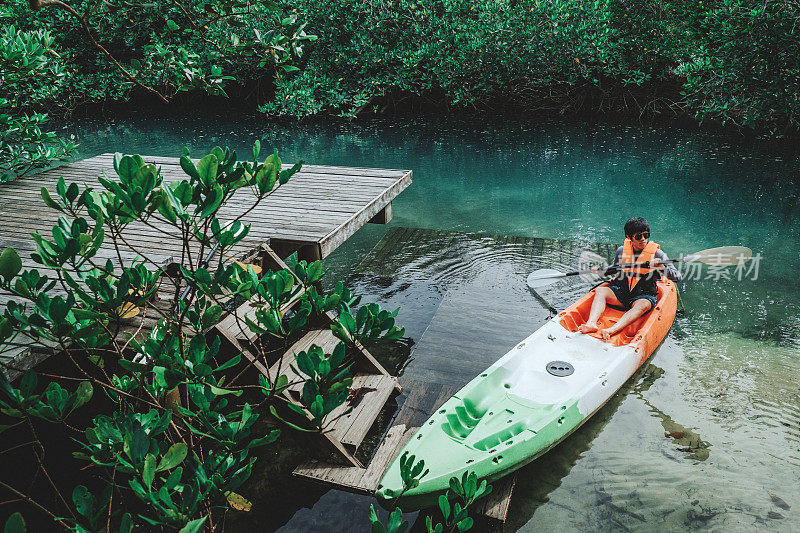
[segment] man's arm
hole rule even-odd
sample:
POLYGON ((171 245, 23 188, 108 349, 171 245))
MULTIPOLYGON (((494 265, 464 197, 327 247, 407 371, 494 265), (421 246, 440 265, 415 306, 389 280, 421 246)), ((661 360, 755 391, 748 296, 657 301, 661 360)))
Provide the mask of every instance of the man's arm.
POLYGON ((603 275, 606 276, 618 273, 618 265, 620 264, 623 251, 623 246, 619 246, 617 250, 613 261, 611 265, 604 271, 603 275))
MULTIPOLYGON (((682 281, 682 276, 673 263, 668 263, 658 268, 662 269, 668 278, 673 281, 678 282, 682 281)), ((660 249, 655 252, 655 259, 661 262, 669 261, 668 255, 660 249)))

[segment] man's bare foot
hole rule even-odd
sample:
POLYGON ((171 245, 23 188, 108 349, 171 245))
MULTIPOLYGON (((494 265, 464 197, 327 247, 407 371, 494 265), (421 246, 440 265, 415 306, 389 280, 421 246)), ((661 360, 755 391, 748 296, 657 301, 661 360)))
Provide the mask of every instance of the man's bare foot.
POLYGON ((601 334, 604 341, 609 341, 610 337, 617 333, 618 332, 612 329, 614 328, 610 328, 602 330, 601 329, 601 334))
POLYGON ((598 327, 596 323, 594 322, 588 322, 579 326, 578 331, 581 333, 589 333, 593 332, 598 331, 598 327))

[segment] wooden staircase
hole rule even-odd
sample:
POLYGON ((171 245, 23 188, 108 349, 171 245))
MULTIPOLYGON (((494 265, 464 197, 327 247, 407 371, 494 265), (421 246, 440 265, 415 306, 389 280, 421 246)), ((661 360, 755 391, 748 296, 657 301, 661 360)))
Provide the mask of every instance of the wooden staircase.
MULTIPOLYGON (((329 424, 323 427, 322 439, 339 462, 358 468, 364 466, 355 458, 355 453, 393 392, 401 390, 396 377, 390 375, 370 353, 356 341, 356 358, 353 366, 354 372, 350 398, 326 417, 329 424), (351 407, 352 411, 345 413, 351 407)), ((244 303, 215 326, 216 331, 226 339, 253 364, 254 368, 272 380, 285 374, 292 385, 283 392, 287 400, 301 407, 300 398, 304 379, 294 372, 296 353, 309 350, 314 345, 321 347, 326 354, 331 353, 341 340, 334 336, 329 326, 336 318, 332 313, 325 313, 321 326, 312 329, 296 342, 269 369, 262 361, 258 360, 249 348, 258 336, 244 325, 244 316, 254 319, 257 307, 249 301, 244 303)), ((262 246, 260 257, 262 268, 274 270, 288 268, 284 261, 267 246, 262 246)), ((289 311, 297 304, 302 292, 284 305, 282 311, 289 311)))

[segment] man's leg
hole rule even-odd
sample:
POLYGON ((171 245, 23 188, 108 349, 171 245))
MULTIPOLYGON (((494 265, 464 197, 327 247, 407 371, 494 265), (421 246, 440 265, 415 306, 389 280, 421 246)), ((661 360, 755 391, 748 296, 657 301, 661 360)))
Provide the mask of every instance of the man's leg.
POLYGON ((602 331, 603 339, 608 340, 613 335, 632 323, 651 309, 652 305, 650 301, 643 299, 638 299, 633 302, 631 309, 626 312, 614 325, 602 331))
POLYGON ((579 326, 579 332, 584 333, 594 332, 598 330, 597 321, 602 314, 606 307, 606 302, 616 305, 621 305, 614 293, 608 286, 602 286, 595 289, 595 293, 590 311, 590 315, 586 323, 579 326))

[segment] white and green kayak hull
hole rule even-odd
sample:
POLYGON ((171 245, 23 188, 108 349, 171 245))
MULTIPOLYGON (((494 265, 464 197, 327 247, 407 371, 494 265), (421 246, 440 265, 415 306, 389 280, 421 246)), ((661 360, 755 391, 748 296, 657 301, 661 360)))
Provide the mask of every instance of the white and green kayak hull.
POLYGON ((674 306, 670 315, 656 318, 670 324, 658 324, 663 333, 650 350, 643 350, 642 343, 632 342, 619 347, 589 335, 572 332, 562 325, 563 312, 549 321, 449 399, 411 438, 387 470, 376 492, 378 499, 389 505, 402 491, 399 457, 405 452, 423 460, 430 472, 422 478, 418 486, 404 493, 399 504, 406 510, 434 505, 438 496, 446 491, 451 477, 470 471, 491 482, 527 464, 567 437, 602 406, 634 373, 662 340, 674 318, 674 306))

